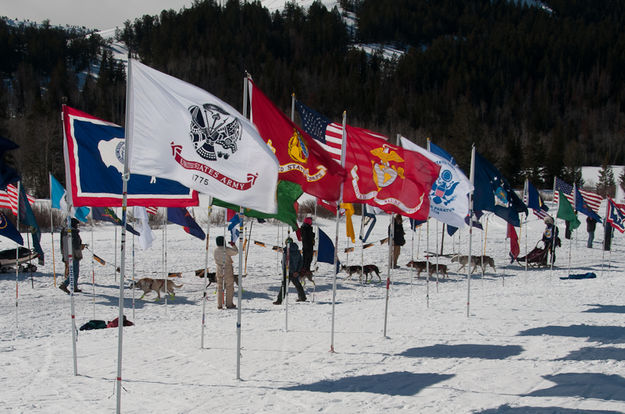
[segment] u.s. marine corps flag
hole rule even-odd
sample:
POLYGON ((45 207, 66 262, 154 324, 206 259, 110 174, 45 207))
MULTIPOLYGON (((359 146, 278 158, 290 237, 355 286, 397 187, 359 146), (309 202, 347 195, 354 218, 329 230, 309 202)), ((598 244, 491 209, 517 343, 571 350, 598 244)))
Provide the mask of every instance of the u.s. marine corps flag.
POLYGON ((418 153, 390 144, 385 140, 374 137, 365 130, 347 125, 346 154, 346 168, 348 175, 344 185, 343 200, 347 202, 364 203, 378 207, 387 212, 395 213, 418 220, 427 220, 430 208, 429 193, 439 174, 440 166, 418 153))
POLYGON ((129 106, 127 123, 129 168, 130 172, 174 180, 188 187, 228 202, 267 213, 275 213, 278 164, 276 157, 261 138, 256 129, 243 115, 229 105, 202 89, 130 59, 129 64, 129 106))
POLYGON ((249 78, 248 80, 252 113, 252 121, 257 127, 263 139, 275 154, 279 162, 279 175, 281 179, 299 184, 306 193, 328 201, 336 201, 339 197, 341 184, 345 175, 345 171, 317 141, 312 138, 298 127, 277 108, 249 78))

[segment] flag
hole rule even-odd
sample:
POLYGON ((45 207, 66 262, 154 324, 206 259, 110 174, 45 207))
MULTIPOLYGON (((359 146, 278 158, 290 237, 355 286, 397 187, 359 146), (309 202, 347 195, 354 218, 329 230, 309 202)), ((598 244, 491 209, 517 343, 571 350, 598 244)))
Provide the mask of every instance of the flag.
POLYGON ((19 146, 13 142, 5 138, 0 137, 0 189, 4 189, 8 184, 16 182, 20 180, 20 176, 15 169, 4 162, 4 152, 12 150, 19 148, 19 146))
MULTIPOLYGON (((6 208, 11 210, 14 216, 17 216, 17 212, 18 194, 17 188, 12 184, 8 184, 5 190, 0 190, 0 208, 6 208)), ((35 198, 29 195, 26 195, 29 204, 31 209, 35 201, 35 198)))
POLYGON ((475 151, 474 168, 474 190, 473 209, 489 211, 516 227, 520 226, 520 222, 518 212, 525 212, 527 215, 527 208, 497 168, 475 151))
POLYGON ((158 211, 158 207, 146 207, 146 212, 149 214, 153 215, 157 215, 158 211))
POLYGON ((440 166, 440 172, 429 193, 430 205, 430 209, 429 216, 436 219, 441 222, 456 227, 463 227, 465 224, 464 218, 469 214, 469 195, 473 190, 473 186, 470 181, 460 169, 449 160, 449 158, 440 156, 417 145, 405 138, 401 136, 401 144, 403 148, 419 153, 433 162, 440 166))
POLYGON ((241 221, 239 214, 234 214, 234 216, 229 220, 228 231, 230 231, 231 237, 231 242, 235 244, 238 239, 240 234, 239 228, 238 227, 241 221))
POLYGON ((279 179, 299 184, 304 192, 327 201, 336 201, 339 197, 341 184, 345 175, 345 171, 340 164, 313 139, 299 128, 274 105, 248 77, 248 82, 251 101, 251 119, 257 127, 262 138, 275 154, 279 163, 279 179))
MULTIPOLYGON (((318 248, 317 261, 320 262, 332 264, 334 263, 335 249, 334 245, 332 241, 328 235, 320 228, 318 229, 319 237, 319 243, 318 248)), ((340 264, 337 256, 337 272, 339 268, 340 264)))
POLYGON ((341 164, 341 155, 343 132, 343 128, 342 124, 333 122, 323 115, 308 107, 296 99, 295 107, 299 114, 302 121, 302 127, 306 133, 319 142, 321 147, 337 162, 341 164))
MULTIPOLYGON (((121 226, 123 225, 122 221, 115 213, 111 208, 107 207, 92 207, 91 212, 93 220, 96 220, 110 222, 116 225, 121 226)), ((130 224, 126 223, 126 229, 131 233, 137 236, 140 236, 140 233, 135 230, 130 224)))
POLYGON ((185 232, 198 238, 204 240, 206 236, 204 232, 195 221, 186 208, 180 207, 175 207, 171 208, 167 208, 167 221, 183 226, 185 232))
POLYGON ((549 210, 548 206, 544 202, 537 189, 533 186, 531 182, 527 181, 527 192, 525 195, 525 200, 527 207, 532 209, 535 215, 542 220, 548 215, 547 211, 549 210))
MULTIPOLYGON (((68 211, 68 206, 66 198, 66 190, 51 173, 49 176, 50 180, 51 192, 51 208, 61 209, 66 215, 68 211)), ((91 210, 87 207, 80 207, 76 208, 72 207, 71 212, 71 216, 76 218, 82 222, 87 222, 87 217, 91 210)))
POLYGON ((128 157, 131 172, 175 180, 188 187, 228 202, 269 213, 276 213, 275 202, 278 166, 276 158, 260 137, 254 125, 231 106, 204 90, 130 59, 129 64, 129 118, 127 122, 129 142, 128 157))
POLYGON ((606 220, 612 227, 616 229, 622 233, 625 232, 625 211, 615 204, 611 198, 608 198, 608 206, 606 220))
POLYGON ((44 253, 40 245, 41 233, 30 203, 29 199, 28 199, 23 186, 19 186, 19 205, 17 209, 19 213, 19 223, 20 223, 28 227, 32 237, 34 250, 39 254, 39 260, 41 264, 43 264, 44 258, 44 253))
POLYGON ((347 135, 345 152, 346 169, 349 175, 344 185, 343 202, 364 203, 378 207, 387 212, 394 213, 419 220, 427 219, 430 208, 430 204, 428 194, 440 171, 440 167, 417 152, 407 150, 389 143, 382 139, 371 136, 368 131, 346 125, 347 135))
POLYGON ((364 222, 361 227, 361 231, 360 238, 364 244, 370 235, 376 223, 377 219, 373 208, 369 207, 365 204, 361 204, 361 208, 363 209, 363 218, 364 222), (364 229, 367 225, 369 226, 363 236, 364 229))
POLYGON ((9 221, 4 213, 0 212, 0 235, 8 238, 16 242, 17 244, 22 245, 24 244, 22 236, 12 223, 9 221))
MULTIPOLYGON (((125 139, 125 130, 121 127, 70 107, 63 106, 63 115, 66 139, 64 145, 66 170, 69 177, 73 206, 118 207, 122 205, 122 176, 124 169, 125 139)), ((199 203, 197 193, 177 182, 145 175, 131 174, 128 182, 127 195, 127 205, 160 206, 193 206, 199 203)))
POLYGON ((579 227, 581 223, 580 222, 571 205, 565 195, 560 191, 559 199, 559 203, 558 207, 557 218, 560 218, 570 223, 570 227, 571 231, 579 227))
MULTIPOLYGON (((244 215, 260 219, 274 218, 290 226, 295 231, 299 228, 297 221, 297 213, 295 207, 297 200, 303 193, 302 188, 297 184, 287 181, 279 180, 277 190, 277 214, 269 214, 254 210, 248 209, 244 209, 244 215)), ((239 211, 239 207, 232 204, 226 203, 221 200, 213 198, 212 204, 234 210, 239 211)))
POLYGON ((133 206, 133 213, 134 219, 138 222, 140 231, 140 235, 138 239, 140 247, 144 250, 150 249, 155 238, 154 234, 151 229, 149 225, 149 221, 147 209, 146 207, 138 206, 133 206))
MULTIPOLYGON (((591 213, 591 209, 594 213, 598 213, 603 198, 598 194, 589 191, 583 190, 577 188, 576 201, 575 199, 576 210, 594 219, 598 222, 601 222, 600 217, 591 213)), ((574 202, 573 197, 573 186, 556 177, 555 176, 554 197, 554 202, 558 204, 559 198, 558 191, 561 191, 571 204, 574 202)))
POLYGON ((518 240, 518 236, 514 227, 511 223, 507 223, 507 235, 506 237, 510 239, 510 250, 509 254, 512 262, 517 259, 520 252, 519 242, 518 240))
POLYGON ((350 239, 352 243, 355 243, 355 235, 352 218, 354 214, 354 206, 350 203, 341 203, 340 206, 344 210, 346 219, 346 236, 350 239))

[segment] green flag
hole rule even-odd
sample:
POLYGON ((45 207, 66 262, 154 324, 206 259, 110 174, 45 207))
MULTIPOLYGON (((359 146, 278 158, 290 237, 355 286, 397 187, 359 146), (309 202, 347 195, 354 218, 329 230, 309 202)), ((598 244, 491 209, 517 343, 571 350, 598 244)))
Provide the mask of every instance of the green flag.
POLYGON ((557 218, 560 218, 570 223, 570 229, 574 230, 580 226, 581 224, 568 200, 560 190, 559 192, 559 205, 557 214, 557 218))
MULTIPOLYGON (((244 215, 250 217, 266 219, 267 218, 274 218, 290 226, 295 230, 298 230, 297 217, 297 213, 295 209, 294 204, 303 192, 301 186, 292 182, 279 180, 277 188, 277 202, 278 206, 276 214, 268 214, 249 209, 244 209, 244 215)), ((237 212, 239 211, 239 206, 222 201, 214 198, 212 204, 214 205, 228 208, 237 212)))

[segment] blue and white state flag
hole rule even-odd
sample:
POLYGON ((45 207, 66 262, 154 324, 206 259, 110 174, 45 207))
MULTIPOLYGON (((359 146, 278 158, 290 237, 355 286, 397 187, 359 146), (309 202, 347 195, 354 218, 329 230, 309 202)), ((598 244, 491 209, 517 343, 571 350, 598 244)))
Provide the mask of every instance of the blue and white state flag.
POLYGON ((473 186, 463 172, 455 165, 450 160, 437 155, 415 144, 406 138, 401 137, 401 145, 405 149, 417 152, 424 156, 433 162, 440 166, 439 176, 432 186, 429 196, 430 200, 430 211, 429 216, 437 220, 450 226, 461 228, 466 225, 465 218, 469 213, 469 200, 468 196, 473 190, 473 186))
POLYGON ((254 125, 235 109, 203 89, 149 67, 135 60, 129 59, 129 102, 127 123, 129 168, 131 172, 170 179, 203 193, 208 194, 225 202, 271 214, 277 213, 278 160, 267 143, 262 139, 254 125))
MULTIPOLYGON (((64 150, 66 173, 71 189, 71 201, 74 206, 105 207, 121 207, 123 197, 122 193, 125 149, 125 133, 124 128, 65 105, 63 111, 65 135, 64 150)), ((131 174, 128 182, 127 206, 175 207, 195 206, 199 204, 197 193, 177 182, 147 175, 131 174)))

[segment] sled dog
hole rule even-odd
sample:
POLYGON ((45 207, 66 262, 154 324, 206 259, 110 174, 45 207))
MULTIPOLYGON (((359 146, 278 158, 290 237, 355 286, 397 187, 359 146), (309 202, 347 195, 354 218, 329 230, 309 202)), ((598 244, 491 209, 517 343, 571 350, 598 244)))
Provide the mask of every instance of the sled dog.
MULTIPOLYGON (((479 256, 471 256, 471 263, 473 267, 471 271, 472 274, 479 265, 482 269, 482 272, 484 272, 487 266, 490 266, 495 272, 496 270, 493 257, 487 256, 486 255, 482 256, 478 255, 479 256)), ((468 261, 468 256, 464 255, 456 255, 451 258, 451 262, 457 262, 461 264, 461 267, 457 270, 459 271, 467 265, 468 261)))
MULTIPOLYGON (((142 296, 138 299, 143 299, 144 296, 154 290, 157 294, 157 300, 160 300, 160 292, 168 293, 173 299, 174 295, 175 297, 174 288, 179 288, 183 286, 182 284, 176 285, 172 280, 167 280, 167 288, 165 292, 164 287, 164 280, 162 279, 143 278, 134 282, 134 287, 138 288, 144 292, 142 296)), ((131 289, 133 286, 131 282, 131 289)))

